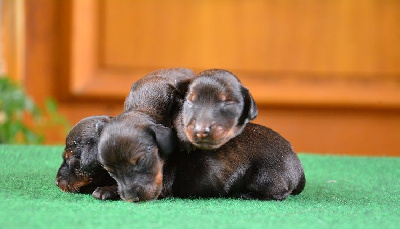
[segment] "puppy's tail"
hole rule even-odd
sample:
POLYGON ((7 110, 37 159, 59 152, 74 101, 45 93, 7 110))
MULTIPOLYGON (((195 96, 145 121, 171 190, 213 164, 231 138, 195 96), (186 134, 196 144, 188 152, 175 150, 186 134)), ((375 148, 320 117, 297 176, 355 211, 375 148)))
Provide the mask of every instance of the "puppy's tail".
POLYGON ((297 195, 301 193, 304 189, 306 182, 306 180, 304 172, 302 172, 299 182, 297 186, 292 192, 291 194, 293 195, 297 195))

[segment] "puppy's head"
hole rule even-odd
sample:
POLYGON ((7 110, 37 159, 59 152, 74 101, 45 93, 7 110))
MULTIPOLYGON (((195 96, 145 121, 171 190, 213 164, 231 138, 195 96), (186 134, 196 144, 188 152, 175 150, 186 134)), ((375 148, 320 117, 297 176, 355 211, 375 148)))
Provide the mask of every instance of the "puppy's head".
POLYGON ((182 110, 184 130, 186 136, 191 143, 198 148, 207 150, 212 149, 217 149, 232 138, 241 133, 246 123, 256 118, 258 111, 254 100, 249 92, 232 73, 225 70, 212 69, 204 71, 198 74, 197 78, 190 84, 182 110))
POLYGON ((63 161, 56 176, 56 184, 62 191, 69 192, 91 193, 98 186, 109 185, 115 182, 102 167, 98 160, 98 143, 101 131, 105 125, 109 122, 111 118, 107 116, 92 116, 82 120, 72 128, 67 136, 65 149, 62 155, 63 161))
MULTIPOLYGON (((157 198, 161 192, 163 176, 162 169, 164 159, 173 149, 176 144, 175 135, 171 129, 158 124, 150 123, 133 124, 122 121, 116 120, 107 126, 101 136, 99 146, 99 158, 104 167, 117 182, 119 195, 124 200, 130 202, 153 200, 157 198)), ((132 117, 138 121, 139 117, 132 117)))

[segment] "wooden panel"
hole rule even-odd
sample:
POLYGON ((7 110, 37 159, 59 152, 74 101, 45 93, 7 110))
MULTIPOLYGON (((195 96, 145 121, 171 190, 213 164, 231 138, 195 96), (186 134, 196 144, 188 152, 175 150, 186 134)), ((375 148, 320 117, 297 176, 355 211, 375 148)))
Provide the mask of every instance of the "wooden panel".
MULTIPOLYGON (((193 68, 197 71, 211 67, 228 68, 238 75, 255 96, 260 112, 256 122, 273 128, 293 143, 295 150, 301 152, 370 155, 387 155, 400 156, 399 141, 400 137, 399 42, 399 2, 390 0, 374 1, 345 0, 335 1, 208 1, 157 1, 103 1, 85 0, 80 1, 32 0, 26 2, 26 88, 40 105, 47 96, 57 96, 61 111, 74 124, 84 117, 103 114, 114 116, 121 112, 124 98, 132 82, 139 77, 156 68, 178 66, 193 68)), ((51 138, 47 143, 57 142, 51 138)))
POLYGON ((296 108, 281 108, 261 106, 259 110, 259 115, 254 122, 256 122, 274 129, 290 141, 297 152, 311 152, 316 153, 323 152, 327 154, 373 155, 388 156, 400 156, 400 144, 398 144, 400 137, 400 111, 377 110, 363 109, 313 109, 300 107, 296 108))
POLYGON ((86 0, 73 2, 72 10, 71 37, 72 51, 70 55, 71 67, 69 87, 67 96, 79 99, 96 99, 100 96, 106 99, 120 99, 124 98, 133 82, 150 71, 161 68, 182 66, 191 68, 198 71, 209 68, 223 68, 233 71, 251 91, 259 104, 306 106, 313 106, 317 105, 343 107, 400 107, 400 46, 396 40, 400 35, 400 27, 396 25, 400 19, 400 3, 396 1, 365 1, 359 8, 360 1, 309 1, 305 3, 297 1, 185 1, 181 0, 165 1, 86 0))
POLYGON ((15 82, 22 83, 23 79, 24 65, 23 67, 24 51, 24 43, 23 39, 24 35, 24 21, 23 0, 4 0, 0 2, 0 13, 1 17, 0 20, 1 24, 0 39, 0 74, 7 74, 8 77, 12 78, 15 82))
POLYGON ((382 73, 400 73, 400 47, 397 41, 400 36, 400 5, 398 1, 376 0, 361 1, 353 0, 331 1, 248 1, 244 0, 232 1, 213 1, 209 0, 191 1, 180 0, 170 1, 141 1, 107 0, 103 2, 100 13, 102 24, 101 44, 103 65, 110 68, 132 69, 157 65, 154 67, 186 66, 198 69, 217 67, 235 70, 258 71, 264 72, 273 71, 305 72, 382 73))

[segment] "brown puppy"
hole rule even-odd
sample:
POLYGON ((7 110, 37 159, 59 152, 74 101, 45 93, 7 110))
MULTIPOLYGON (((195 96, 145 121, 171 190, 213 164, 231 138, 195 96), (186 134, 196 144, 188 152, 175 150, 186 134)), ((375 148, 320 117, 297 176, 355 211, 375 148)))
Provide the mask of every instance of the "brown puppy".
POLYGON ((131 157, 131 155, 144 155, 148 153, 148 148, 158 151, 161 148, 160 152, 169 152, 168 147, 163 147, 163 141, 158 133, 164 133, 168 139, 175 135, 168 127, 172 127, 173 123, 173 119, 177 114, 182 103, 187 86, 195 76, 192 70, 179 68, 165 69, 152 72, 135 83, 132 87, 130 93, 125 100, 124 113, 115 118, 107 127, 104 131, 100 140, 100 153, 102 162, 112 175, 118 182, 118 193, 116 188, 111 190, 99 187, 93 194, 94 197, 100 199, 108 199, 110 196, 115 197, 119 195, 125 200, 129 201, 146 200, 153 199, 157 197, 161 188, 162 174, 158 176, 158 172, 162 167, 161 162, 151 162, 155 167, 150 174, 151 178, 145 179, 139 175, 135 178, 136 173, 132 172, 129 168, 130 164, 125 162, 135 161, 135 157, 131 157), (148 185, 147 184, 155 179, 153 175, 158 177, 159 183, 148 185), (130 182, 124 183, 129 178, 130 182), (145 144, 147 148, 142 148, 145 144), (140 177, 143 181, 138 180, 140 177))
POLYGON ((99 138, 104 126, 112 119, 107 116, 92 116, 82 120, 73 127, 66 138, 66 145, 62 157, 63 157, 63 161, 56 175, 56 184, 62 191, 69 192, 92 193, 96 187, 111 185, 115 184, 115 180, 110 177, 106 170, 105 171, 97 159, 98 151, 98 144, 99 138))
POLYGON ((118 183, 118 188, 112 190, 99 187, 93 194, 94 197, 100 199, 108 199, 119 195, 123 200, 131 202, 143 201, 156 199, 160 194, 162 187, 162 169, 165 158, 174 151, 177 143, 176 136, 172 129, 156 123, 148 114, 140 111, 131 110, 116 117, 106 126, 100 138, 99 147, 99 159, 103 166, 118 183))
POLYGON ((218 148, 234 137, 241 133, 246 123, 256 118, 258 111, 254 100, 249 92, 232 73, 225 70, 211 69, 199 73, 190 85, 182 108, 182 115, 175 120, 175 126, 180 126, 177 130, 180 140, 188 145, 193 145, 197 148, 209 150, 218 148))
POLYGON ((232 139, 216 150, 204 150, 198 149, 191 153, 182 152, 174 153, 169 157, 164 166, 164 171, 163 190, 160 197, 238 197, 248 199, 275 200, 282 200, 286 198, 291 194, 297 194, 301 193, 305 185, 305 177, 302 165, 292 148, 289 142, 276 132, 266 127, 252 123, 248 123, 241 134, 232 139))

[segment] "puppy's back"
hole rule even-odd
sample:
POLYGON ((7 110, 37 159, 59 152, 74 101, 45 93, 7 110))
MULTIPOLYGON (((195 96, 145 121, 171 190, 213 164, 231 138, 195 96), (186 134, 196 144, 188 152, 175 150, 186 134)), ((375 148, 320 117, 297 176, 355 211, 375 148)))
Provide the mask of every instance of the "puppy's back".
POLYGON ((168 126, 172 124, 173 111, 180 109, 178 107, 183 99, 187 86, 195 75, 192 70, 181 68, 172 68, 170 69, 163 69, 152 72, 142 78, 132 85, 130 92, 124 103, 124 111, 135 110, 141 111, 146 113, 156 120, 156 122, 168 126))
POLYGON ((305 185, 305 176, 303 167, 297 155, 294 151, 291 144, 277 132, 267 127, 252 123, 250 123, 245 128, 242 134, 237 137, 236 141, 244 144, 248 144, 248 152, 252 161, 253 165, 262 167, 264 171, 263 174, 267 175, 271 178, 271 174, 275 174, 279 177, 283 177, 286 181, 291 194, 297 194, 301 193, 305 185))

